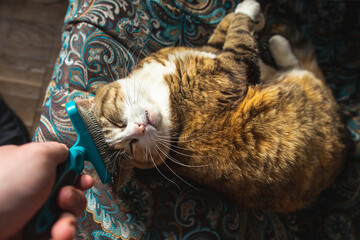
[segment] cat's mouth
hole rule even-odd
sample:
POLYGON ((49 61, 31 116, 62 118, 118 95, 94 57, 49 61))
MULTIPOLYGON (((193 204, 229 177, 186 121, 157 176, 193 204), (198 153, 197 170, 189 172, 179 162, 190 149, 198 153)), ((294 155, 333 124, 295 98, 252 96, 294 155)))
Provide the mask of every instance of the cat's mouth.
POLYGON ((130 153, 132 157, 132 165, 137 168, 142 169, 148 169, 156 167, 154 166, 160 164, 159 159, 157 159, 156 155, 148 157, 147 155, 147 151, 146 151, 139 146, 139 140, 137 139, 133 139, 130 143, 130 153), (151 157, 152 161, 148 161, 151 157))
POLYGON ((153 168, 162 163, 166 156, 167 155, 166 150, 163 149, 159 151, 160 150, 154 150, 152 147, 148 147, 146 150, 142 147, 141 147, 138 139, 133 139, 130 141, 129 148, 129 153, 131 156, 132 165, 137 168, 144 169, 148 169, 153 168))

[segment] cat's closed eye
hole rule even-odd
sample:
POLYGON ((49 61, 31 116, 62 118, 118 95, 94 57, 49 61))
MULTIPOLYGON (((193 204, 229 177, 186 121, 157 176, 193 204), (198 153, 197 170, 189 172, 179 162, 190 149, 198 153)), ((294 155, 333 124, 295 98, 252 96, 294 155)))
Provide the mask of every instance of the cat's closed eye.
POLYGON ((108 121, 116 127, 123 129, 124 128, 127 126, 124 122, 120 121, 115 121, 109 118, 106 118, 108 121))

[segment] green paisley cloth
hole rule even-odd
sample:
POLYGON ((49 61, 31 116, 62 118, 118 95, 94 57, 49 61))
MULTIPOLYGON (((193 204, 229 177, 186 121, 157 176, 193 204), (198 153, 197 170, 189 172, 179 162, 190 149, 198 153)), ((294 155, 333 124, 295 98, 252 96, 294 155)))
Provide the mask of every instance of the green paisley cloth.
MULTIPOLYGON (((78 239, 184 239, 360 239, 360 90, 359 83, 360 53, 359 49, 360 29, 360 19, 358 15, 360 5, 358 1, 322 0, 311 1, 291 0, 282 0, 270 1, 265 0, 260 2, 270 24, 277 19, 288 19, 297 25, 300 29, 315 45, 318 60, 335 95, 342 108, 353 143, 352 151, 341 174, 333 185, 320 196, 310 207, 292 214, 279 214, 239 208, 230 201, 203 187, 193 183, 199 190, 189 186, 174 176, 167 175, 181 187, 179 189, 155 170, 143 171, 136 171, 134 178, 117 193, 118 201, 109 193, 108 188, 99 181, 91 165, 86 165, 85 171, 96 178, 95 186, 86 192, 87 208, 79 222, 78 239)), ((36 141, 56 141, 65 143, 70 147, 76 140, 76 135, 64 108, 64 103, 77 98, 87 98, 93 96, 97 88, 124 76, 135 66, 140 59, 161 48, 174 45, 199 46, 206 42, 214 28, 224 16, 235 8, 237 1, 225 0, 70 0, 62 35, 62 48, 56 63, 53 76, 46 93, 40 124, 34 139, 36 141)))

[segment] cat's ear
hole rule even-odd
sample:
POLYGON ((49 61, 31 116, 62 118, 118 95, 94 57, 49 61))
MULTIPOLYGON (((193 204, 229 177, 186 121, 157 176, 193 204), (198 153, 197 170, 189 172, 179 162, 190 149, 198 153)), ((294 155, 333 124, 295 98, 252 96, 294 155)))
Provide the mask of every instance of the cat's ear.
POLYGON ((93 96, 92 98, 76 100, 76 105, 80 108, 82 108, 88 110, 92 110, 94 109, 95 101, 93 96))

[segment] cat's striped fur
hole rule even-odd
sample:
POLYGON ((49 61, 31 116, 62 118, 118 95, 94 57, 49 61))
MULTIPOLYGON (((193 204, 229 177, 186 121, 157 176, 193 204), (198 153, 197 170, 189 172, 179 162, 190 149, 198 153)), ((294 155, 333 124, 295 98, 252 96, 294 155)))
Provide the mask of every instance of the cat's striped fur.
POLYGON ((261 63, 261 78, 257 45, 253 37, 254 20, 259 14, 259 6, 254 0, 246 0, 237 7, 236 12, 225 17, 217 27, 206 46, 196 49, 181 47, 166 48, 155 53, 144 59, 128 77, 114 82, 98 90, 95 98, 91 100, 93 111, 104 130, 104 134, 110 145, 128 156, 130 160, 126 163, 141 168, 161 167, 161 171, 170 169, 179 176, 192 179, 226 195, 242 206, 282 212, 293 211, 303 207, 310 202, 325 188, 330 184, 341 168, 346 150, 345 139, 345 129, 339 115, 339 108, 328 87, 310 71, 315 71, 317 76, 322 76, 314 58, 297 60, 286 40, 278 36, 273 38, 270 44, 273 55, 281 71, 273 69, 261 63), (310 61, 312 68, 307 70, 306 63, 310 61), (281 61, 286 58, 293 59, 293 63, 286 61, 281 61), (278 53, 279 47, 284 48, 278 53))

